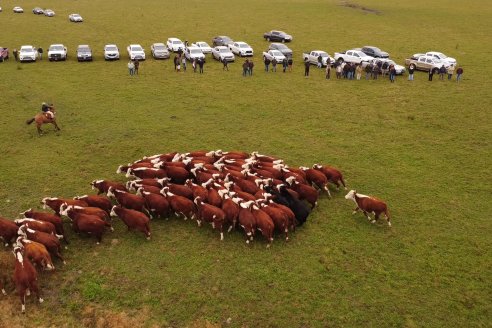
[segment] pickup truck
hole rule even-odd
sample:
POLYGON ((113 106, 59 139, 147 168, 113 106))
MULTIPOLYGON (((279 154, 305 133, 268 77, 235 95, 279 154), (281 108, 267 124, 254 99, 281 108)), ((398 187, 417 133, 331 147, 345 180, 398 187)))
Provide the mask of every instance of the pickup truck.
POLYGON ((369 56, 359 50, 353 49, 340 53, 336 52, 334 54, 335 61, 336 60, 340 62, 346 62, 359 64, 363 62, 368 62, 373 59, 375 58, 370 56, 369 56))
POLYGON ((62 44, 54 44, 50 46, 48 50, 48 57, 49 61, 51 61, 66 60, 67 56, 67 48, 62 44))
POLYGON ((286 57, 278 50, 268 50, 267 52, 263 52, 263 60, 268 59, 271 61, 275 58, 277 62, 277 63, 281 63, 286 57))
POLYGON ((306 61, 306 60, 313 65, 317 65, 318 63, 318 57, 321 56, 322 58, 322 65, 324 68, 327 64, 327 60, 330 59, 330 64, 331 66, 334 62, 334 58, 330 57, 329 54, 324 51, 319 50, 315 50, 307 53, 303 53, 303 60, 306 61))
POLYGON ((405 59, 405 66, 418 70, 426 71, 439 69, 443 64, 447 68, 449 64, 441 61, 441 60, 434 57, 423 54, 416 54, 419 56, 415 56, 415 55, 408 59, 405 59))

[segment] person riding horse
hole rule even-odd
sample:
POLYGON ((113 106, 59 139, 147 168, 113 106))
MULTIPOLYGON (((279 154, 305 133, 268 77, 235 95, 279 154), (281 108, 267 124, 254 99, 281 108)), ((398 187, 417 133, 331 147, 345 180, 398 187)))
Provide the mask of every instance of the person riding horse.
POLYGON ((42 105, 42 111, 46 117, 46 118, 51 119, 55 118, 54 117, 54 113, 51 111, 54 107, 53 104, 48 105, 47 103, 43 102, 42 105))

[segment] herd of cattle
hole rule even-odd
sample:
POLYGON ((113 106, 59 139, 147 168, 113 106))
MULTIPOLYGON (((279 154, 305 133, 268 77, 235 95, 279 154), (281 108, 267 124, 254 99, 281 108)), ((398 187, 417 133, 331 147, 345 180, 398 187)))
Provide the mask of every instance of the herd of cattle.
MULTIPOLYGON (((333 183, 338 190, 342 185, 346 190, 342 173, 336 168, 316 164, 311 167, 292 168, 285 164, 283 160, 271 156, 237 151, 229 152, 218 151, 175 152, 147 157, 117 169, 117 173, 124 173, 130 180, 124 183, 107 180, 96 180, 91 183, 93 189, 97 189, 97 195, 88 195, 72 198, 43 198, 42 203, 44 208, 50 208, 53 212, 43 212, 30 209, 22 213, 24 218, 12 221, 0 217, 0 236, 8 246, 12 242, 15 258, 14 281, 21 300, 22 312, 25 312, 25 296, 33 292, 37 295, 39 302, 43 302, 37 284, 37 272, 34 265, 40 269, 51 270, 55 268, 50 256, 54 256, 64 262, 60 240, 69 244, 64 229, 62 217, 68 217, 75 233, 83 232, 95 237, 99 245, 106 230, 112 230, 111 217, 118 216, 129 229, 143 233, 148 240, 151 236, 150 218, 166 218, 171 215, 196 221, 199 227, 203 222, 210 223, 220 234, 220 240, 224 239, 224 230, 230 231, 240 226, 244 231, 246 243, 253 241, 256 231, 260 231, 269 248, 276 230, 289 240, 289 232, 305 223, 312 209, 316 207, 321 191, 331 197, 328 185, 333 183)), ((390 219, 386 204, 376 198, 363 195, 352 190, 344 197, 355 202, 357 206, 354 212, 360 209, 373 224, 383 213, 390 227, 390 219), (374 219, 369 218, 369 213, 374 213, 374 219)), ((0 289, 6 294, 3 284, 6 279, 0 279, 0 289)))

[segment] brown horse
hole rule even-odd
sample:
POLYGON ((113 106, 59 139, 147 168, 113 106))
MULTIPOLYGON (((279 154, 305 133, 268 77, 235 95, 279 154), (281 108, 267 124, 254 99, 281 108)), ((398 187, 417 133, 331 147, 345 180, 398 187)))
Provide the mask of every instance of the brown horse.
POLYGON ((34 122, 36 122, 38 134, 42 135, 43 132, 41 128, 42 125, 50 123, 54 125, 56 131, 60 131, 60 129, 57 124, 56 122, 55 113, 55 108, 53 107, 52 106, 51 111, 53 114, 52 119, 48 114, 43 112, 39 113, 33 118, 26 121, 27 124, 29 125, 34 122))

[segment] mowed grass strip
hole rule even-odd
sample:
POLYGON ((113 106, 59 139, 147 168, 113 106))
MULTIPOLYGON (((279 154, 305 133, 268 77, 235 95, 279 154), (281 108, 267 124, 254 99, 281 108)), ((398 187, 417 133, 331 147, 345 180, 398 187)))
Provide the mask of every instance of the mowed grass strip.
MULTIPOLYGON (((69 61, 57 63, 16 64, 12 61, 1 64, 0 215, 13 218, 29 207, 40 208, 39 200, 46 196, 70 197, 91 192, 89 182, 101 178, 125 180, 115 173, 117 166, 154 153, 205 149, 257 151, 281 157, 291 166, 327 163, 343 169, 349 188, 380 197, 389 204, 394 228, 382 224, 370 225, 362 215, 350 216, 355 205, 345 200, 341 190, 330 200, 324 195, 305 226, 297 230, 287 244, 278 236, 268 251, 260 235, 249 248, 239 231, 227 235, 223 243, 210 227, 197 228, 195 223, 174 219, 152 221, 152 240, 148 243, 141 234, 128 232, 119 221, 98 247, 91 237, 70 235, 72 243, 65 252, 69 264, 58 264, 56 273, 41 273, 40 284, 46 296, 42 306, 29 299, 26 317, 20 317, 18 299, 13 293, 1 299, 0 326, 72 326, 104 324, 143 326, 156 325, 178 327, 208 324, 255 327, 394 326, 486 326, 490 320, 490 222, 486 216, 490 209, 490 125, 489 66, 483 60, 492 49, 487 39, 491 10, 486 1, 395 3, 391 1, 359 1, 355 4, 380 11, 380 16, 340 5, 338 1, 295 0, 270 2, 185 1, 170 3, 150 1, 137 5, 126 1, 49 1, 43 5, 56 11, 54 19, 35 16, 29 11, 39 3, 24 1, 24 15, 11 14, 14 1, 2 1, 0 45, 14 49, 25 43, 46 48, 52 43, 64 43, 69 49, 69 61), (413 53, 436 49, 456 58, 465 69, 463 84, 427 80, 426 73, 417 73, 413 84, 398 76, 395 85, 386 81, 325 81, 323 72, 313 67, 309 79, 304 78, 300 60, 303 51, 318 49, 334 52, 365 45, 378 45, 400 63, 413 53), (172 61, 156 61, 150 58, 150 44, 175 36, 188 41, 206 40, 220 34, 250 43, 256 52, 254 77, 242 78, 240 58, 225 73, 220 64, 208 57, 204 74, 174 73, 172 61), (278 27, 293 35, 294 65, 293 73, 264 73, 260 53, 268 47, 261 34, 278 27), (45 125, 46 134, 38 138, 35 127, 24 123, 37 112, 43 100, 56 103, 61 133, 45 125), (126 67, 126 46, 131 43, 142 43, 149 59, 142 63, 139 77, 129 78, 126 67), (77 44, 90 44, 96 57, 94 63, 77 63, 74 56, 77 44), (118 43, 123 60, 105 63, 101 50, 106 43, 118 43), (67 15, 78 11, 86 20, 81 24, 69 23, 67 15)), ((6 250, 1 255, 7 264, 12 254, 6 250)), ((5 263, 0 272, 10 272, 5 263)))

